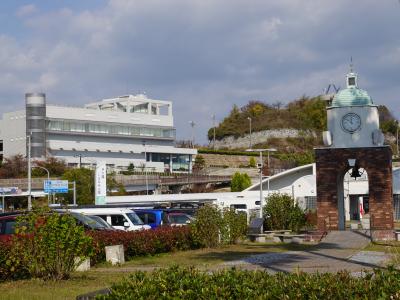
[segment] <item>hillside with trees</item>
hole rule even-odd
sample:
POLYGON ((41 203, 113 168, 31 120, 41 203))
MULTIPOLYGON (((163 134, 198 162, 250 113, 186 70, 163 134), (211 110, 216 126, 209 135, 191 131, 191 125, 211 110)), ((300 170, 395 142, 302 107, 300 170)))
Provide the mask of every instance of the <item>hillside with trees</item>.
MULTIPOLYGON (((276 138, 271 138, 265 143, 253 143, 253 148, 258 148, 273 147, 278 149, 279 153, 274 156, 282 161, 291 162, 290 166, 302 165, 313 161, 313 147, 322 146, 322 131, 326 130, 327 119, 326 118, 326 107, 328 102, 318 97, 309 97, 304 96, 285 105, 281 102, 277 102, 272 104, 260 101, 251 101, 242 107, 234 105, 228 116, 223 119, 215 129, 216 140, 220 140, 232 136, 236 138, 249 135, 249 122, 248 118, 251 118, 253 133, 264 130, 283 129, 297 129, 300 133, 298 137, 276 138)), ((386 106, 382 105, 378 107, 380 116, 380 122, 381 128, 386 137, 386 143, 391 145, 395 151, 395 139, 397 127, 397 121, 386 106)), ((214 128, 208 129, 208 137, 211 146, 213 141, 214 128)), ((235 149, 240 151, 245 149, 235 149)))

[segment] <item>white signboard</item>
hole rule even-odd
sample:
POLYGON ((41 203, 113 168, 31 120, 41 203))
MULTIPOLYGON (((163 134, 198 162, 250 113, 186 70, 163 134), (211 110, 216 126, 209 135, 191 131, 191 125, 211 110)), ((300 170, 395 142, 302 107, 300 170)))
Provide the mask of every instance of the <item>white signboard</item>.
POLYGON ((106 186, 106 162, 98 162, 96 166, 95 183, 95 204, 97 205, 101 205, 105 204, 106 194, 107 191, 106 186))

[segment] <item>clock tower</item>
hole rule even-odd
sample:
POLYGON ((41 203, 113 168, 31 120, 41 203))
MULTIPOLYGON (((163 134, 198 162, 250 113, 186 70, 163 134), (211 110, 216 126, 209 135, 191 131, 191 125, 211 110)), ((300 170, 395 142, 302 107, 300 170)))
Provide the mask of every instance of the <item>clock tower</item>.
POLYGON ((379 127, 379 119, 378 106, 374 104, 367 92, 359 88, 357 74, 351 70, 346 77, 346 88, 339 91, 333 98, 331 104, 327 108, 327 131, 323 132, 324 147, 315 149, 317 186, 317 205, 318 227, 319 231, 346 230, 344 194, 344 176, 349 170, 352 177, 356 179, 360 176, 360 169, 366 170, 368 177, 369 219, 370 235, 373 240, 389 240, 394 238, 392 176, 392 155, 391 148, 384 144, 384 137, 379 127))
POLYGON ((334 97, 331 106, 327 108, 327 123, 328 131, 323 133, 324 145, 331 148, 344 148, 367 147, 382 146, 385 138, 379 128, 379 119, 378 106, 374 104, 367 92, 359 88, 357 84, 357 74, 350 72, 346 77, 347 88, 339 91, 334 97))

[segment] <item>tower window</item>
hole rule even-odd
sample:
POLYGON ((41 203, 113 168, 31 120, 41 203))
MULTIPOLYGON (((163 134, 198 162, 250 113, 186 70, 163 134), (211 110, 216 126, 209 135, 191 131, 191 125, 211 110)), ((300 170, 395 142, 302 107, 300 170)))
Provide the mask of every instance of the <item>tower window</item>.
POLYGON ((348 80, 348 86, 355 86, 356 82, 355 84, 355 77, 349 77, 348 80))

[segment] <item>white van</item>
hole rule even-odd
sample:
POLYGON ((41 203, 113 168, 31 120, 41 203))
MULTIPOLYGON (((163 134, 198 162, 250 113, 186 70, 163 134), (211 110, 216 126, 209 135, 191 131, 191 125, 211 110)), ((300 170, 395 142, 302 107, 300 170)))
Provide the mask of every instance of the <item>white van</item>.
POLYGON ((146 230, 152 228, 148 225, 145 225, 141 219, 137 216, 135 212, 130 209, 126 208, 75 208, 69 210, 72 212, 76 212, 91 216, 92 215, 100 217, 116 229, 128 231, 141 230, 146 230))

